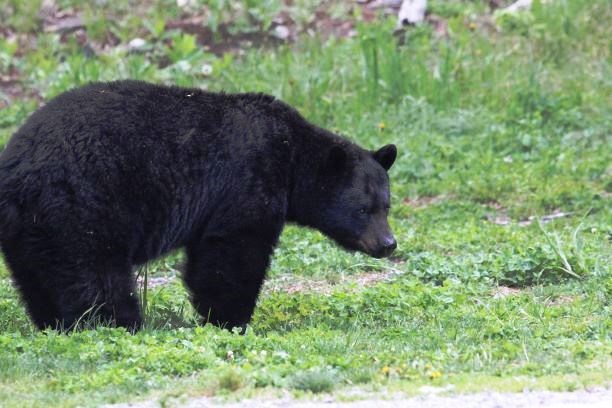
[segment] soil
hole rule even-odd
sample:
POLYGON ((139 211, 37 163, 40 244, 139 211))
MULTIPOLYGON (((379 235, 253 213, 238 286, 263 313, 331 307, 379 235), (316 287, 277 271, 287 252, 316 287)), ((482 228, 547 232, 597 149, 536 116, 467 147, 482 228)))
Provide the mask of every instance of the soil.
MULTIPOLYGON (((228 408, 250 407, 257 408, 283 408, 289 406, 293 408, 421 408, 448 407, 475 408, 529 408, 533 407, 560 408, 607 408, 612 406, 612 390, 603 388, 598 389, 563 392, 537 391, 518 393, 485 392, 450 396, 426 395, 411 397, 396 395, 389 399, 370 399, 346 402, 338 401, 329 396, 310 401, 296 400, 289 397, 280 399, 253 399, 237 402, 225 403, 208 397, 177 400, 175 405, 170 402, 170 406, 179 406, 189 408, 221 407, 228 408)), ((162 406, 156 401, 145 401, 144 402, 110 405, 106 407, 121 408, 156 408, 162 406)))

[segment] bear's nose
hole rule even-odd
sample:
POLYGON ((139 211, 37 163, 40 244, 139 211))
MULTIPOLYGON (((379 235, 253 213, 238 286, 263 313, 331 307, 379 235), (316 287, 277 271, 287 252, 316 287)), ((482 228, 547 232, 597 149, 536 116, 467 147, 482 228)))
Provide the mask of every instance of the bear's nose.
POLYGON ((397 243, 393 237, 394 236, 388 236, 383 239, 382 244, 382 248, 383 256, 388 256, 396 249, 397 245, 397 243))
POLYGON ((394 250, 397 246, 397 244, 395 240, 391 235, 390 237, 386 237, 383 242, 383 245, 386 250, 390 250, 390 251, 394 250))

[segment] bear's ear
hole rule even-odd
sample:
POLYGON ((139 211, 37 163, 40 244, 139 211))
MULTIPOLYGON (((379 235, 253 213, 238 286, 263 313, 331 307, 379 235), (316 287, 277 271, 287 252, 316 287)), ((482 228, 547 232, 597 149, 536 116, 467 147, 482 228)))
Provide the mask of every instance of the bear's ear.
POLYGON ((326 162, 326 168, 331 169, 335 171, 339 171, 346 167, 345 166, 347 161, 347 154, 345 150, 342 146, 338 145, 334 145, 329 149, 326 162))
POLYGON ((374 158, 385 170, 389 170, 395 161, 397 156, 397 149, 395 145, 390 144, 381 148, 372 154, 374 158))

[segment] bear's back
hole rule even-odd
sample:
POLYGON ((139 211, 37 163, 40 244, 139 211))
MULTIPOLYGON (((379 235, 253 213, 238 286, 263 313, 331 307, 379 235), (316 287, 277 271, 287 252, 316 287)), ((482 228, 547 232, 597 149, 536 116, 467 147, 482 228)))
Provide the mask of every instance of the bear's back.
MULTIPOLYGON (((128 240, 135 243, 134 257, 142 261, 158 255, 184 240, 201 219, 209 219, 214 211, 225 211, 236 204, 256 206, 265 199, 240 200, 236 197, 278 194, 286 186, 291 145, 284 122, 273 115, 267 116, 266 111, 275 100, 269 96, 253 94, 225 95, 190 89, 160 86, 134 81, 96 83, 61 94, 34 113, 12 138, 0 156, 0 202, 14 203, 21 213, 21 219, 33 219, 53 235, 76 235, 85 227, 109 241, 128 240), (128 233, 137 232, 138 238, 130 239, 128 233)), ((252 212, 246 206, 238 212, 252 212)))

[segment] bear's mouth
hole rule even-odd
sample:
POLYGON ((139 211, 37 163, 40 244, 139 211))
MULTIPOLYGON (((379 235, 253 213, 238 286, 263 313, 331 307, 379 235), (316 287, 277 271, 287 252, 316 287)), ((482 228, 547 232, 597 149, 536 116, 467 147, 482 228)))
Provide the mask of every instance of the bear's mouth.
POLYGON ((394 251, 396 247, 396 244, 391 245, 387 246, 376 245, 376 246, 369 245, 365 242, 361 240, 357 240, 357 250, 370 256, 379 259, 389 257, 394 251))
POLYGON ((362 245, 360 245, 358 241, 348 240, 342 240, 335 238, 337 239, 333 239, 334 242, 344 250, 345 250, 349 252, 360 252, 368 254, 362 245))
POLYGON ((355 241, 336 241, 342 248, 348 251, 353 252, 360 252, 377 259, 388 257, 393 253, 393 249, 378 248, 373 248, 369 246, 361 240, 355 241))

